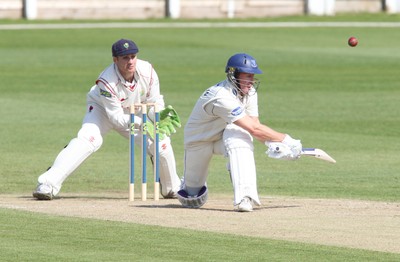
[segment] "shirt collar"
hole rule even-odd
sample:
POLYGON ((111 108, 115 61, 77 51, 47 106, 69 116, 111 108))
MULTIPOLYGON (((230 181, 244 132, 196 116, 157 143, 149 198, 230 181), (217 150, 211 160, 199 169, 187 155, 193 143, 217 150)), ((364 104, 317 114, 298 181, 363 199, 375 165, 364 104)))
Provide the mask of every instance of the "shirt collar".
POLYGON ((126 81, 119 71, 116 65, 114 63, 114 68, 116 73, 119 80, 120 83, 121 81, 121 84, 128 88, 131 88, 135 86, 137 82, 136 80, 138 77, 137 71, 136 73, 135 71, 134 77, 132 82, 126 81))

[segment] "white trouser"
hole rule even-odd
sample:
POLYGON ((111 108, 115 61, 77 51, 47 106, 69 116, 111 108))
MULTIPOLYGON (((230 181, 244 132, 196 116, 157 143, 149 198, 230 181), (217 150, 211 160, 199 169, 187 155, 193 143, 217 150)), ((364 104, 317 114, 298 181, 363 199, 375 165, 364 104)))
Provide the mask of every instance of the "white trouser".
POLYGON ((250 197, 256 204, 260 204, 257 191, 256 172, 253 150, 253 144, 251 135, 243 129, 233 124, 226 127, 223 134, 223 138, 217 141, 211 142, 202 142, 195 145, 190 145, 185 148, 185 157, 184 161, 185 165, 184 176, 184 189, 191 195, 196 195, 199 191, 206 183, 208 175, 208 170, 211 159, 214 154, 219 155, 224 155, 229 158, 228 171, 230 172, 234 193, 234 205, 239 204, 242 199, 246 196, 250 197))
MULTIPOLYGON (((55 160, 51 168, 41 175, 38 179, 38 184, 47 184, 53 186, 53 194, 57 195, 61 188, 62 184, 65 180, 87 158, 101 147, 104 137, 110 130, 114 129, 124 137, 129 138, 130 133, 128 128, 122 130, 114 128, 106 115, 104 109, 95 104, 87 105, 91 108, 90 112, 87 112, 84 118, 82 126, 76 138, 72 139, 70 143, 61 151, 55 160)), ((180 188, 181 182, 176 172, 176 164, 173 149, 169 138, 168 137, 161 141, 159 150, 160 154, 160 180, 162 187, 162 194, 167 196, 169 192, 177 192, 180 188)), ((142 137, 141 132, 135 132, 135 145, 141 145, 142 137)), ((154 152, 152 141, 148 138, 148 154, 152 156, 154 152)))
POLYGON ((189 147, 185 149, 184 160, 184 188, 190 196, 197 195, 201 188, 206 185, 206 181, 208 176, 208 172, 209 164, 214 153, 215 154, 224 156, 225 152, 222 139, 215 142, 204 142, 197 144, 199 145, 189 147))

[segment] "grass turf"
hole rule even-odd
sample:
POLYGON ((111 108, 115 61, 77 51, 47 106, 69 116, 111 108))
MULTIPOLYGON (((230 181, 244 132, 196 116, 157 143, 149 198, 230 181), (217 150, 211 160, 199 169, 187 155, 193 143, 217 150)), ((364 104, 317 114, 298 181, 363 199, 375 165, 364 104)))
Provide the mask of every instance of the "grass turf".
POLYGON ((118 222, 60 217, 52 217, 47 215, 0 209, 0 220, 1 230, 0 241, 1 261, 8 261, 78 261, 220 261, 380 261, 395 261, 400 257, 395 254, 325 246, 231 235, 188 230, 167 228, 118 222))
MULTIPOLYGON (((281 162, 266 158, 264 145, 256 142, 256 156, 260 194, 268 194, 382 200, 396 201, 400 198, 396 185, 400 179, 395 169, 400 165, 397 155, 399 127, 397 108, 397 70, 399 62, 398 37, 390 35, 393 29, 377 28, 352 28, 212 29, 184 29, 176 30, 174 39, 166 37, 172 34, 171 29, 136 29, 131 33, 141 49, 140 57, 153 63, 160 77, 162 91, 167 102, 176 108, 185 122, 195 101, 202 91, 223 78, 226 59, 233 53, 245 51, 255 56, 265 73, 260 76, 262 83, 259 89, 260 119, 272 127, 302 140, 304 146, 323 148, 339 162, 335 166, 309 158, 293 163, 281 162), (361 43, 355 48, 348 47, 345 40, 348 35, 358 35, 361 43)), ((1 88, 2 128, 1 155, 4 164, 1 187, 3 192, 24 192, 32 190, 38 175, 50 165, 57 154, 78 132, 85 109, 85 95, 101 70, 111 62, 110 43, 121 37, 132 37, 121 30, 27 30, 22 34, 18 31, 1 31, 1 47, 3 84, 1 88)), ((103 147, 78 169, 65 184, 64 191, 86 191, 89 187, 96 191, 124 189, 127 175, 127 141, 111 133, 105 140, 103 147)), ((230 193, 231 188, 223 157, 216 157, 210 169, 209 186, 218 191, 230 193)), ((182 174, 183 144, 183 133, 181 129, 173 138, 177 161, 178 171, 182 174)))
MULTIPOLYGON (((266 158, 264 152, 266 147, 256 142, 256 155, 259 191, 261 195, 274 195, 328 198, 348 198, 398 202, 400 198, 398 169, 400 165, 397 149, 400 145, 398 106, 399 35, 396 28, 210 28, 204 29, 118 29, 42 30, 0 30, 1 97, 0 142, 0 192, 29 195, 35 186, 37 177, 51 164, 57 154, 78 132, 85 109, 85 95, 98 75, 111 61, 110 46, 117 39, 124 37, 133 38, 139 45, 141 58, 152 62, 160 77, 162 90, 167 102, 176 108, 185 122, 195 101, 203 90, 224 78, 223 70, 228 57, 237 52, 248 52, 254 56, 265 73, 259 76, 262 82, 259 92, 261 120, 276 129, 301 139, 304 146, 323 148, 339 162, 335 165, 304 157, 298 162, 282 162, 266 158), (357 36, 361 42, 356 48, 347 47, 346 40, 351 35, 357 36)), ((3 221, 1 230, 2 256, 5 261, 39 259, 48 254, 60 260, 78 260, 73 251, 85 243, 90 247, 85 251, 81 250, 82 260, 101 260, 101 253, 107 261, 122 231, 141 232, 137 225, 58 218, 5 210, 0 210, 3 221), (82 240, 67 231, 68 226, 74 226, 77 231, 87 230, 82 240), (44 254, 35 240, 52 235, 44 244, 44 254), (54 225, 55 231, 40 226, 43 221, 54 225), (27 221, 32 221, 32 226, 18 231, 27 221), (103 237, 100 232, 106 227, 111 229, 103 237), (56 248, 56 242, 63 243, 63 248, 56 248)), ((127 187, 128 167, 128 142, 112 132, 105 140, 103 147, 80 167, 65 183, 62 192, 125 192, 127 187)), ((390 255, 291 243, 245 238, 243 244, 247 248, 243 252, 250 258, 262 252, 274 260, 303 260, 360 261, 393 260, 390 255)), ((231 250, 241 250, 236 237, 149 227, 144 227, 142 237, 146 235, 178 234, 171 244, 160 242, 154 252, 163 253, 163 260, 184 260, 185 256, 179 257, 171 251, 191 237, 200 243, 209 242, 206 253, 215 255, 215 260, 238 257, 243 258, 231 250), (226 253, 218 243, 231 248, 226 253)), ((210 168, 209 185, 213 192, 233 194, 223 157, 215 157, 210 168)), ((183 130, 172 137, 177 160, 178 172, 183 172, 183 130)), ((133 251, 119 247, 121 254, 114 260, 124 260, 126 254, 133 251)), ((139 235, 130 236, 123 234, 123 244, 131 241, 139 235)), ((203 253, 191 257, 192 261, 201 260, 203 253)))

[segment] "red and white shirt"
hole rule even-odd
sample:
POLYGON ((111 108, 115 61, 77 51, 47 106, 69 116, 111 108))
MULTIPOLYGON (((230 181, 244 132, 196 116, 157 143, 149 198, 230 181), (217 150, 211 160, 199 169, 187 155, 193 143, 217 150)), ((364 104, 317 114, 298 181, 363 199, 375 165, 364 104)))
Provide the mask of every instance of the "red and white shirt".
POLYGON ((160 93, 160 88, 158 76, 152 66, 149 62, 137 59, 136 70, 133 82, 129 82, 124 79, 118 70, 117 66, 113 63, 102 72, 96 81, 96 85, 93 86, 87 95, 87 99, 88 103, 94 103, 103 108, 112 124, 117 127, 127 127, 130 122, 129 109, 132 104, 143 103, 157 103, 160 109, 165 107, 163 97, 160 93))

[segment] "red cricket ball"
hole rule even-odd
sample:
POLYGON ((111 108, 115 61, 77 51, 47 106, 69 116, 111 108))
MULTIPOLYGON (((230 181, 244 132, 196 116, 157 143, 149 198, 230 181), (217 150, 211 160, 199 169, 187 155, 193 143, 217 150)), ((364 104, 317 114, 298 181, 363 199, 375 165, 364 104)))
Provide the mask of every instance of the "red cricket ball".
POLYGON ((357 46, 358 42, 357 38, 352 36, 352 38, 351 36, 348 40, 348 45, 352 47, 353 47, 357 46))

